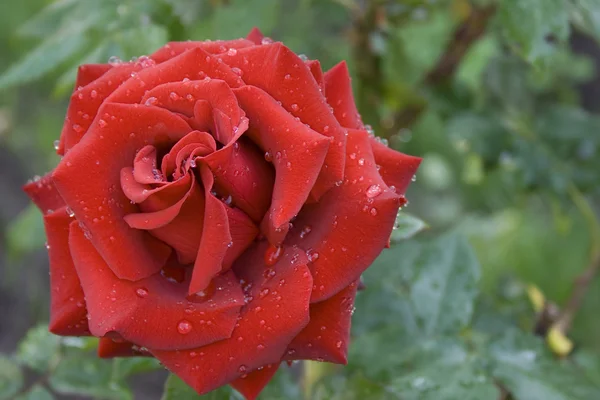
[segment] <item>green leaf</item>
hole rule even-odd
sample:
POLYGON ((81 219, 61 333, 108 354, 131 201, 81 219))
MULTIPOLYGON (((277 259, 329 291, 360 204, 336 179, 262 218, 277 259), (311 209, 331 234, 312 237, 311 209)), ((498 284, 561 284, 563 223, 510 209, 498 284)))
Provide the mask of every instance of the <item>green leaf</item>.
POLYGON ((408 239, 420 232, 428 227, 426 223, 420 219, 412 215, 405 212, 400 211, 397 216, 395 222, 394 229, 391 236, 391 241, 395 242, 408 239))
POLYGON ((126 358, 118 358, 113 361, 113 377, 116 379, 122 378, 139 373, 157 370, 161 368, 159 361, 157 359, 149 357, 130 357, 126 358))
POLYGON ((123 53, 119 54, 111 54, 126 59, 137 56, 150 54, 168 42, 169 33, 165 27, 153 24, 149 24, 142 26, 137 26, 133 28, 120 31, 113 36, 113 39, 123 53))
POLYGON ((50 392, 42 386, 38 385, 35 385, 25 393, 14 399, 17 400, 53 400, 54 398, 50 392))
POLYGON ((12 66, 0 76, 0 89, 4 89, 8 87, 32 81, 46 73, 53 70, 88 45, 88 39, 83 35, 76 34, 74 35, 59 35, 53 36, 42 42, 39 46, 29 53, 21 60, 12 66))
POLYGON ((549 55, 553 50, 553 46, 548 40, 549 34, 559 42, 565 42, 570 34, 568 6, 566 1, 560 0, 503 0, 500 4, 499 13, 499 20, 510 45, 515 48, 528 61, 533 62, 544 56, 549 55))
POLYGON ((357 296, 356 307, 358 317, 353 325, 356 332, 389 325, 389 319, 393 317, 406 334, 427 337, 460 332, 470 321, 473 310, 473 303, 477 293, 476 284, 479 278, 479 265, 470 246, 463 237, 456 233, 448 233, 434 240, 420 242, 414 241, 402 242, 383 253, 365 274, 366 290, 357 296))
POLYGON ((18 392, 23 384, 23 376, 21 371, 17 364, 12 361, 8 358, 0 354, 0 400, 10 399, 18 392))
POLYGON ((600 0, 571 0, 571 19, 576 25, 588 33, 594 36, 597 40, 600 39, 600 0))
POLYGON ((29 330, 26 336, 19 344, 16 356, 18 361, 39 372, 44 372, 51 368, 52 365, 58 361, 60 346, 60 338, 48 332, 47 325, 39 325, 29 330))
POLYGON ((27 37, 39 37, 43 38, 56 32, 64 18, 72 7, 82 0, 59 0, 53 2, 24 23, 18 30, 19 35, 27 37))
POLYGON ((35 205, 31 203, 18 215, 11 222, 6 231, 6 237, 9 253, 13 256, 18 256, 25 253, 37 250, 43 247, 45 238, 42 215, 35 205))
POLYGON ((592 383, 578 368, 568 361, 555 360, 545 347, 541 339, 519 331, 514 330, 508 332, 505 336, 491 345, 489 351, 492 363, 492 374, 517 400, 587 400, 600 398, 600 388, 592 383))
POLYGON ((404 400, 473 400, 498 399, 499 391, 492 381, 486 374, 484 367, 475 360, 467 360, 462 362, 447 364, 433 363, 421 368, 416 368, 410 373, 397 378, 388 386, 388 390, 404 400))
POLYGON ((222 387, 207 394, 200 396, 189 386, 175 374, 170 374, 165 383, 164 391, 161 400, 197 400, 201 399, 210 400, 243 400, 243 398, 234 391, 228 387, 222 387))
POLYGON ((49 379, 49 383, 52 388, 59 393, 85 396, 90 396, 98 399, 117 400, 128 400, 132 399, 132 395, 126 387, 120 377, 114 377, 112 371, 112 365, 110 361, 97 358, 95 354, 72 350, 66 354, 64 359, 60 363, 49 379))

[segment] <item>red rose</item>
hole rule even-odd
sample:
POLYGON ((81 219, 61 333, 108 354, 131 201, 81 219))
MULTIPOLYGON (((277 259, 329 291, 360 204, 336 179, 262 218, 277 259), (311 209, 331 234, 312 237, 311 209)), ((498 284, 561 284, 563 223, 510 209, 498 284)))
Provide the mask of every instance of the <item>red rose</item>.
POLYGON ((304 359, 346 363, 351 315, 359 277, 386 245, 404 193, 421 160, 387 148, 366 130, 354 105, 346 63, 340 63, 324 74, 317 60, 306 61, 281 44, 271 42, 255 30, 245 40, 169 43, 152 55, 129 62, 81 66, 57 150, 64 157, 53 172, 24 188, 43 212, 49 247, 52 295, 50 331, 60 335, 91 335, 100 337, 99 354, 103 357, 151 354, 201 394, 228 383, 253 399, 274 374, 281 361, 304 359))

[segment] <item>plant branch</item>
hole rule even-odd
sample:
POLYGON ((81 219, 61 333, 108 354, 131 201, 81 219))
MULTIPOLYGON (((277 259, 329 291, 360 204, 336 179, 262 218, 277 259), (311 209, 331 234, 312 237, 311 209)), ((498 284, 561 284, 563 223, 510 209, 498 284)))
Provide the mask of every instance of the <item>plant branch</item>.
POLYGON ((558 330, 564 334, 566 334, 570 328, 576 314, 582 305, 585 295, 594 279, 598 274, 600 270, 600 224, 590 203, 580 191, 573 185, 569 188, 569 193, 574 203, 586 220, 589 225, 591 246, 590 244, 590 250, 589 263, 583 272, 574 280, 572 292, 555 325, 558 330))

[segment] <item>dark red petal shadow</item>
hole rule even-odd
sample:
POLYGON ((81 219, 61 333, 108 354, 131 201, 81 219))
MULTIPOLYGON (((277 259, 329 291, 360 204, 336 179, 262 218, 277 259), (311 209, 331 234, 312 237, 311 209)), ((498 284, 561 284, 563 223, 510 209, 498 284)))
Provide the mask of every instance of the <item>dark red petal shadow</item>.
POLYGON ((44 216, 44 223, 48 246, 50 269, 50 282, 51 294, 49 330, 53 333, 59 335, 72 336, 89 335, 88 322, 86 316, 86 303, 83 291, 75 269, 69 248, 69 225, 74 219, 68 215, 64 207, 44 216))
POLYGON ((144 231, 130 228, 124 220, 124 216, 137 211, 139 207, 131 203, 120 188, 120 179, 121 169, 132 165, 137 150, 150 143, 159 149, 171 145, 190 131, 189 126, 180 118, 164 109, 135 105, 113 104, 104 104, 96 121, 82 141, 65 156, 53 173, 53 179, 60 193, 87 231, 94 246, 117 276, 123 279, 138 280, 149 276, 159 271, 171 253, 171 249, 144 231))
POLYGON ((318 302, 331 297, 359 278, 361 273, 374 261, 388 241, 399 206, 400 197, 387 187, 377 171, 369 143, 369 136, 366 131, 349 130, 346 166, 346 176, 343 184, 333 189, 320 199, 318 204, 308 204, 303 208, 294 224, 294 228, 288 235, 285 242, 305 248, 312 261, 309 265, 314 279, 314 285, 311 302, 318 302), (369 190, 372 186, 378 190, 369 190))
POLYGON ((217 277, 214 282, 216 289, 213 296, 202 302, 193 302, 186 299, 187 286, 185 281, 180 283, 168 280, 159 273, 136 282, 132 282, 118 279, 95 250, 91 242, 86 237, 75 221, 70 226, 69 244, 73 258, 88 304, 90 330, 94 336, 104 336, 110 332, 115 332, 128 341, 147 348, 168 350, 193 348, 229 338, 237 320, 239 311, 244 303, 244 297, 236 277, 231 273, 217 277))
POLYGON ((351 320, 354 308, 354 301, 357 289, 357 283, 353 282, 347 287, 332 297, 321 302, 311 304, 310 311, 310 322, 294 339, 290 344, 284 360, 312 360, 343 364, 347 364, 347 353, 350 337, 351 320))
POLYGON ((273 268, 276 272, 276 276, 265 276, 264 254, 267 247, 267 242, 261 242, 250 249, 239 258, 233 268, 237 276, 246 283, 248 303, 242 310, 241 317, 230 338, 192 351, 151 351, 165 366, 201 394, 208 392, 230 382, 262 366, 279 362, 288 344, 308 322, 308 309, 312 280, 303 254, 291 247, 287 248, 285 253, 273 268), (281 279, 285 284, 284 288, 279 287, 281 279))

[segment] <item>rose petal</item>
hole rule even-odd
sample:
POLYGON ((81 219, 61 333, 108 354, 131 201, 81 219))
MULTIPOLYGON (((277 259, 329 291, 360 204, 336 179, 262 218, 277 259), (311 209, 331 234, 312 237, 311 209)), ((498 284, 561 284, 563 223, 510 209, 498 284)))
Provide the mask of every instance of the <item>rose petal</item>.
POLYGON ((94 80, 84 87, 80 87, 72 94, 63 127, 61 133, 58 154, 64 155, 80 141, 86 133, 97 114, 100 107, 108 96, 120 85, 131 77, 131 74, 140 69, 140 66, 130 63, 124 63, 109 70, 100 77, 94 80))
POLYGON ((255 222, 260 222, 270 206, 275 178, 273 166, 264 160, 264 151, 260 151, 251 141, 244 137, 240 137, 221 149, 205 157, 202 161, 210 167, 215 179, 215 190, 225 197, 231 196, 233 204, 244 212, 255 222))
POLYGON ((320 199, 318 204, 308 204, 301 211, 286 239, 287 243, 296 244, 306 250, 312 260, 310 267, 313 274, 314 284, 311 302, 318 302, 331 297, 359 278, 361 273, 374 261, 386 244, 391 232, 399 206, 399 196, 387 187, 377 171, 369 143, 369 137, 366 131, 349 130, 346 166, 346 177, 342 186, 333 189, 320 199))
POLYGON ((238 49, 255 45, 252 41, 241 39, 234 39, 236 40, 218 41, 196 41, 174 42, 170 42, 151 55, 151 58, 158 63, 161 63, 174 57, 190 49, 198 48, 208 53, 213 54, 223 53, 231 49, 238 49))
POLYGON ((397 193, 401 194, 405 193, 422 160, 422 158, 404 154, 389 148, 383 144, 377 141, 373 138, 369 138, 376 164, 380 166, 379 173, 388 186, 394 186, 397 193))
POLYGON ((33 180, 23 186, 23 189, 29 197, 40 210, 43 214, 47 214, 65 206, 65 203, 56 188, 52 178, 52 173, 48 173, 42 177, 33 180))
POLYGON ((144 103, 153 98, 153 104, 190 117, 195 116, 193 128, 200 131, 210 131, 219 142, 227 144, 234 135, 232 127, 239 126, 243 113, 240 109, 235 96, 226 82, 217 79, 209 80, 165 83, 154 88, 146 93, 140 102, 144 103), (199 100, 200 101, 199 112, 195 111, 199 100), (229 126, 222 125, 226 120, 229 126))
POLYGON ((211 135, 205 132, 194 131, 189 133, 172 147, 168 154, 163 157, 161 168, 165 177, 171 176, 175 179, 180 179, 187 172, 185 168, 181 168, 184 160, 189 158, 193 152, 198 156, 202 156, 210 154, 216 151, 216 143, 211 135))
POLYGON ((246 400, 255 400, 259 394, 275 375, 279 367, 279 364, 269 364, 251 372, 244 377, 239 378, 230 383, 232 387, 244 396, 246 400))
POLYGON ((129 342, 123 340, 119 340, 107 337, 101 337, 99 340, 97 352, 98 356, 102 358, 127 357, 136 357, 143 356, 148 357, 150 353, 138 351, 139 347, 129 342))
POLYGON ((124 103, 140 103, 146 92, 160 85, 171 82, 178 82, 183 85, 183 79, 193 80, 202 79, 207 76, 211 78, 225 81, 231 87, 238 87, 244 84, 238 75, 231 71, 230 67, 219 61, 217 57, 211 55, 200 48, 193 48, 164 62, 153 67, 143 69, 139 71, 130 79, 125 82, 107 98, 107 102, 124 103))
POLYGON ((157 167, 157 152, 155 147, 148 145, 139 150, 135 157, 133 165, 134 165, 133 172, 134 179, 141 184, 164 184, 166 183, 161 171, 157 167))
POLYGON ((331 298, 318 303, 311 304, 310 311, 310 322, 294 339, 290 344, 284 360, 314 360, 342 364, 347 364, 347 353, 350 335, 351 320, 354 308, 354 301, 358 285, 354 282, 331 298))
POLYGON ((356 107, 352 91, 351 80, 346 62, 342 61, 326 72, 324 76, 325 86, 325 94, 327 101, 333 108, 335 117, 339 121, 340 125, 346 128, 363 129, 363 123, 356 107))
POLYGON ((230 231, 226 206, 211 193, 214 181, 213 176, 209 169, 206 165, 201 165, 200 172, 205 194, 205 207, 204 222, 200 244, 189 288, 190 295, 204 290, 216 274, 222 270, 225 257, 232 239, 230 231))
POLYGON ((85 64, 80 66, 79 65, 75 84, 75 88, 82 87, 87 85, 104 75, 104 74, 114 67, 110 64, 85 64))
POLYGON ((197 303, 186 300, 187 290, 187 281, 179 283, 170 281, 159 274, 134 282, 118 279, 97 252, 75 221, 70 226, 69 244, 73 258, 88 304, 90 329, 94 336, 103 336, 112 331, 116 332, 126 340, 147 348, 168 350, 192 348, 209 344, 230 337, 244 298, 237 279, 232 272, 215 278, 215 286, 222 290, 215 290, 214 296, 203 302, 197 303))
POLYGON ((72 336, 89 335, 88 322, 86 316, 86 311, 84 294, 74 266, 69 249, 69 225, 74 219, 68 215, 64 207, 44 216, 44 223, 48 246, 50 269, 50 277, 51 297, 49 330, 53 333, 59 335, 72 336))
POLYGON ((318 85, 322 93, 325 93, 325 85, 323 72, 319 61, 317 60, 310 60, 305 62, 310 71, 318 85))
POLYGON ((233 264, 255 240, 259 232, 258 228, 244 212, 236 208, 226 207, 227 216, 231 239, 231 244, 224 258, 222 270, 229 270, 233 264))
MULTIPOLYGON (((134 169, 130 167, 123 167, 120 172, 120 185, 125 196, 134 204, 142 204, 149 198, 159 194, 164 191, 168 192, 156 198, 164 197, 168 199, 174 198, 179 199, 188 191, 191 180, 191 176, 187 174, 172 182, 167 183, 154 188, 152 185, 139 183, 134 176, 134 169)), ((166 208, 175 201, 166 204, 161 208, 166 208)), ((159 206, 154 209, 161 209, 159 206)))
POLYGON ((227 65, 240 69, 243 73, 244 81, 263 90, 280 102, 286 110, 293 115, 300 118, 302 122, 307 124, 314 130, 333 139, 318 180, 313 189, 313 194, 317 199, 338 182, 342 180, 344 175, 345 149, 345 132, 334 117, 309 69, 299 57, 281 43, 275 43, 267 45, 256 46, 240 49, 234 54, 225 53, 218 55, 227 65))
POLYGON ((247 35, 246 39, 252 42, 257 45, 260 45, 264 36, 262 32, 256 27, 253 27, 251 31, 247 35))
POLYGON ((270 241, 276 245, 280 244, 287 231, 289 221, 297 215, 308 196, 319 175, 330 144, 328 138, 322 136, 294 119, 292 115, 285 111, 274 99, 261 89, 249 86, 234 90, 242 107, 246 112, 252 124, 247 134, 257 145, 270 154, 275 167, 276 173, 270 210, 263 222, 266 226, 266 233, 270 241))
POLYGON ((308 305, 312 284, 312 280, 306 265, 306 258, 293 247, 287 248, 284 254, 273 267, 276 272, 276 277, 264 276, 264 253, 268 246, 265 241, 248 250, 234 265, 234 269, 239 278, 245 281, 250 301, 242 310, 241 317, 230 338, 192 351, 161 351, 151 350, 152 354, 200 394, 208 392, 232 381, 261 366, 279 362, 289 342, 308 322, 308 305), (280 290, 279 283, 282 278, 285 282, 285 290, 280 290))
POLYGON ((152 144, 159 150, 176 142, 190 130, 189 126, 180 118, 164 109, 135 105, 113 104, 108 103, 102 107, 96 122, 82 141, 65 156, 54 172, 53 179, 61 195, 74 211, 79 221, 88 230, 92 243, 118 277, 131 280, 138 280, 158 272, 170 254, 171 249, 144 231, 129 227, 122 217, 138 210, 138 206, 131 204, 129 200, 119 188, 121 169, 132 165, 137 150, 148 144, 152 144))

